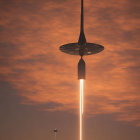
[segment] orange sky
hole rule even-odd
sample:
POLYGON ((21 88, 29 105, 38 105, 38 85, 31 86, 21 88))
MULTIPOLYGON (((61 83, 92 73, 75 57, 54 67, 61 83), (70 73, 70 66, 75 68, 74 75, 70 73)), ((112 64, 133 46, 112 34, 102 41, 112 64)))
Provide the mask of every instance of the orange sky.
MULTIPOLYGON (((77 65, 79 58, 78 56, 70 56, 59 51, 59 46, 68 43, 77 42, 79 34, 80 18, 80 1, 76 0, 70 1, 72 0, 31 0, 27 1, 17 0, 2 0, 0 3, 0 48, 0 80, 8 82, 17 92, 17 96, 21 96, 21 104, 26 104, 30 106, 48 104, 53 104, 41 108, 37 108, 37 110, 50 111, 67 111, 73 113, 77 112, 79 100, 79 83, 77 79, 77 65)), ((129 122, 137 126, 140 126, 140 73, 140 55, 139 26, 140 22, 139 14, 140 4, 138 0, 123 0, 119 1, 109 0, 104 0, 100 1, 96 0, 85 0, 85 32, 87 41, 100 44, 104 46, 105 50, 99 54, 90 56, 85 56, 86 66, 85 98, 85 107, 86 115, 90 117, 99 114, 117 114, 114 120, 129 122)))

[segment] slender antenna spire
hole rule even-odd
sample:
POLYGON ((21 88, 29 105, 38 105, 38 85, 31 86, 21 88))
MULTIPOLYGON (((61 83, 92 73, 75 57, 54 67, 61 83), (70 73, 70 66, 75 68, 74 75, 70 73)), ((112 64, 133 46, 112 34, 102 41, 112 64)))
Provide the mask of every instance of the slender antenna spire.
MULTIPOLYGON (((84 16, 83 12, 84 12, 83 0, 81 0, 81 27, 80 31, 81 29, 78 43, 80 46, 81 47, 83 48, 86 44, 86 40, 84 32, 84 16)), ((80 55, 82 55, 81 53, 80 55)))
POLYGON ((84 20, 84 19, 83 15, 84 17, 83 13, 84 11, 83 4, 83 0, 81 0, 81 32, 84 32, 84 22, 83 24, 84 20))

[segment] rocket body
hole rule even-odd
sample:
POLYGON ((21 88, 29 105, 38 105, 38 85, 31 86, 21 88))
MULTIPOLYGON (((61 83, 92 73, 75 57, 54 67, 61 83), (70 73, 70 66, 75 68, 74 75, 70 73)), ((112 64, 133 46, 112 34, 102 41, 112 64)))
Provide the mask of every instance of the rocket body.
POLYGON ((81 59, 79 60, 78 67, 78 80, 83 79, 85 79, 85 71, 86 73, 85 65, 86 67, 85 62, 81 56, 81 59))

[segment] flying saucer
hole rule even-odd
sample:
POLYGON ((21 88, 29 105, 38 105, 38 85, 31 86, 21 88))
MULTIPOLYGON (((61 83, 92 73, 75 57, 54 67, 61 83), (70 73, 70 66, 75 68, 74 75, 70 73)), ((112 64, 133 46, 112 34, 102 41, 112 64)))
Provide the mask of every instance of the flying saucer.
POLYGON ((80 32, 79 39, 77 43, 71 43, 60 46, 59 50, 60 48, 60 52, 61 51, 68 54, 73 55, 80 55, 81 57, 85 55, 89 55, 96 54, 104 50, 104 47, 101 45, 94 43, 88 43, 86 40, 85 34, 84 31, 84 11, 83 4, 83 0, 81 0, 81 19, 80 32))
MULTIPOLYGON (((83 55, 89 55, 96 54, 104 50, 104 47, 101 45, 93 43, 86 43, 84 46, 82 52, 83 50, 83 55)), ((80 51, 81 47, 78 43, 71 43, 67 44, 60 46, 60 50, 65 53, 72 55, 80 55, 80 51)))

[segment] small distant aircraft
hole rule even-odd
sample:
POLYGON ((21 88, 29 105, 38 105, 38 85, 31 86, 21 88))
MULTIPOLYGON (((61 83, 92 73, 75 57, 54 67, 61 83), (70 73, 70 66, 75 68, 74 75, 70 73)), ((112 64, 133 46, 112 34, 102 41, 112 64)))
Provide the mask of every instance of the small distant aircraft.
POLYGON ((53 130, 55 134, 56 132, 57 134, 58 130, 56 128, 53 130))

